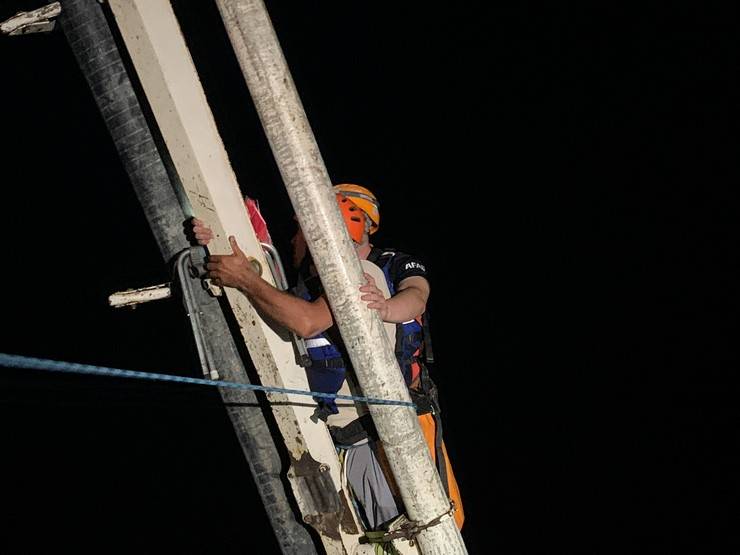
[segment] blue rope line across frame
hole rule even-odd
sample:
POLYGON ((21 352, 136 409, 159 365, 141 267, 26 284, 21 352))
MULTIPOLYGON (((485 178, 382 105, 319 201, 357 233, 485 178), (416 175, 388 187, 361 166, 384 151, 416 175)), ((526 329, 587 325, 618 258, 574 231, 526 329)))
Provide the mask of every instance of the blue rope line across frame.
POLYGON ((0 367, 31 369, 56 372, 108 376, 137 379, 193 384, 238 389, 243 389, 326 398, 359 401, 371 404, 404 406, 416 408, 414 403, 397 400, 391 400, 291 389, 225 381, 220 381, 164 374, 143 372, 45 359, 0 353, 0 367))

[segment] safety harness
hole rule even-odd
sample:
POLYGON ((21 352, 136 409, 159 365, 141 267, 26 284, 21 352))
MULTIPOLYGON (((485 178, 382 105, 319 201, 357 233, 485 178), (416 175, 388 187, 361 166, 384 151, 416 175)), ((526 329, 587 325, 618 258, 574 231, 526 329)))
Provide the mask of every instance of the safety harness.
MULTIPOLYGON (((442 447, 443 441, 441 414, 437 388, 430 376, 428 368, 434 361, 429 324, 428 310, 423 316, 397 325, 395 354, 412 400, 417 405, 417 415, 432 414, 435 421, 435 442, 436 464, 445 492, 449 495, 446 462, 442 447)), ((312 390, 328 393, 336 393, 345 381, 348 357, 343 351, 343 344, 335 327, 305 341, 312 366, 307 368, 308 383, 312 390)), ((329 426, 329 430, 335 443, 339 445, 350 445, 367 438, 376 440, 378 436, 370 414, 364 414, 343 427, 329 426)), ((367 259, 380 267, 383 271, 391 296, 396 292, 390 273, 390 266, 397 251, 373 248, 367 259)), ((319 278, 315 276, 308 277, 308 271, 302 271, 295 289, 296 294, 309 301, 315 300, 311 290, 311 280, 319 278)), ((326 421, 329 415, 339 413, 334 400, 314 398, 318 405, 314 418, 326 421)))

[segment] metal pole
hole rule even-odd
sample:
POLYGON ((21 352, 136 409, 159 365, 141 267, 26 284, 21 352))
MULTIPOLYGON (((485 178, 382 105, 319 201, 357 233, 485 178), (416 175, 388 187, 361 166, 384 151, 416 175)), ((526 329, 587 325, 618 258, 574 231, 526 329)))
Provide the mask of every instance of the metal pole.
MULTIPOLYGON (((169 262, 180 250, 189 247, 183 233, 183 223, 191 209, 180 204, 185 195, 178 197, 158 151, 98 0, 65 0, 59 21, 114 141, 124 167, 132 183, 165 261, 169 262)), ((316 553, 313 541, 304 526, 297 522, 287 497, 280 475, 282 464, 271 433, 254 391, 219 389, 281 550, 283 554, 298 555, 316 553)), ((193 287, 209 351, 224 380, 248 382, 243 364, 217 299, 209 296, 201 286, 193 287)), ((246 553, 251 542, 245 534, 243 539, 246 553)))
MULTIPOLYGON (((361 301, 358 287, 364 282, 360 263, 342 220, 326 169, 264 4, 261 0, 217 0, 218 7, 303 231, 364 394, 389 399, 410 399, 380 317, 361 301)), ((449 511, 449 502, 427 449, 414 410, 403 407, 370 406, 370 410, 389 460, 410 518, 422 524, 429 522, 449 511)), ((453 555, 467 552, 460 533, 451 517, 443 517, 439 523, 421 531, 417 539, 424 554, 453 555)))

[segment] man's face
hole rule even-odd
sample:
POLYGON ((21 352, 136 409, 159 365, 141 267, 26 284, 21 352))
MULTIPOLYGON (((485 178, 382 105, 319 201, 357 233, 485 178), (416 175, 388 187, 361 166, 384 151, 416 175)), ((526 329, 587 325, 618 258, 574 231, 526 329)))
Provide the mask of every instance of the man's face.
MULTIPOLYGON (((296 232, 291 240, 291 244, 293 248, 292 257, 292 265, 294 269, 298 269, 300 266, 308 251, 306 241, 296 217, 294 216, 296 227, 296 232)), ((360 243, 353 241, 353 246, 357 249, 367 243, 368 238, 367 231, 363 236, 363 241, 360 243)))

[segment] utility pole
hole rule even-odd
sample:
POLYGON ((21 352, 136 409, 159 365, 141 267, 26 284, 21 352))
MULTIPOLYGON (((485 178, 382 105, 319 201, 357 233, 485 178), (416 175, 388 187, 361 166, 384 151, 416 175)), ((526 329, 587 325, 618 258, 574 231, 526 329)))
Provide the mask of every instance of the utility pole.
MULTIPOLYGON (((364 281, 361 266, 340 214, 326 169, 265 6, 262 0, 217 0, 217 4, 285 184, 364 394, 379 398, 409 400, 409 395, 380 318, 361 301, 358 289, 364 281)), ((400 490, 409 517, 421 525, 431 522, 450 511, 450 504, 424 442, 415 411, 408 407, 370 405, 370 411, 400 490)), ((467 553, 462 537, 451 516, 445 516, 437 524, 421 530, 417 538, 423 554, 455 555, 467 553)))

